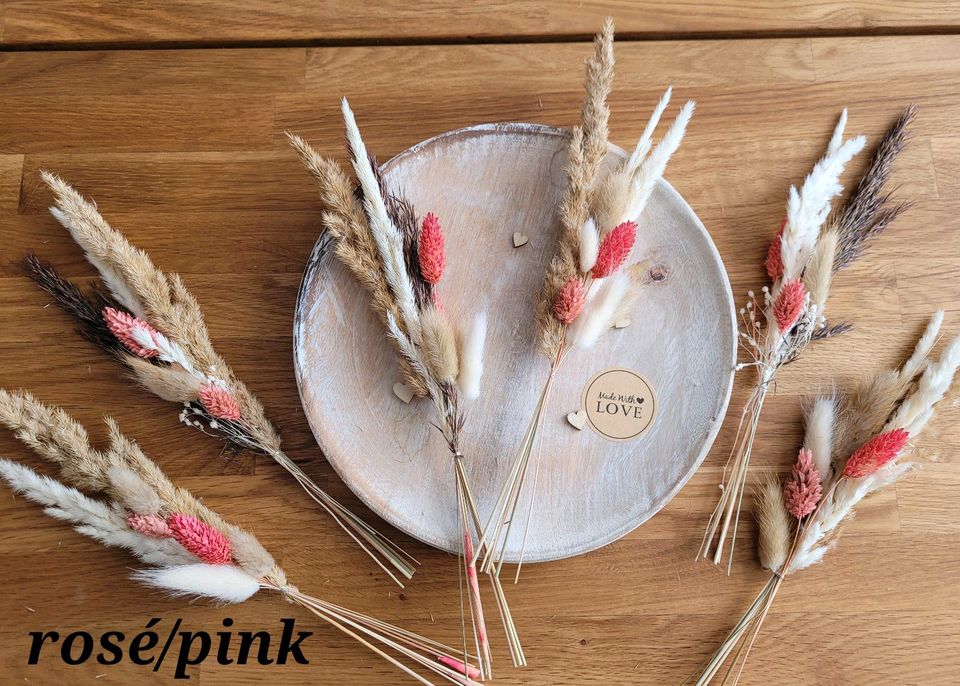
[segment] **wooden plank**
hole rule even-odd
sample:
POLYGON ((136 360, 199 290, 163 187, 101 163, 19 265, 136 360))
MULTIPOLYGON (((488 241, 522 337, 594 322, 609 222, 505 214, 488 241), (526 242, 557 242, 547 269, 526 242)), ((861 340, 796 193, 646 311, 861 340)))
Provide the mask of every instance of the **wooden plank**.
POLYGON ((678 4, 669 0, 652 0, 640 3, 623 0, 595 0, 579 3, 492 0, 476 3, 458 3, 451 0, 431 0, 414 4, 397 0, 375 3, 320 3, 298 0, 265 6, 257 0, 177 0, 165 3, 104 3, 93 0, 8 0, 0 19, 0 40, 9 45, 131 44, 145 42, 203 43, 291 41, 381 41, 503 39, 568 36, 585 37, 596 32, 604 16, 615 16, 620 33, 639 36, 690 35, 730 35, 843 32, 854 33, 952 28, 960 25, 960 11, 954 3, 943 0, 809 3, 796 1, 760 0, 746 4, 707 0, 678 4))
MULTIPOLYGON (((266 461, 226 460, 217 441, 177 425, 176 409, 133 388, 110 360, 72 333, 70 323, 20 274, 15 262, 27 248, 37 248, 75 278, 93 273, 46 210, 51 198, 37 178, 40 167, 63 172, 165 269, 180 271, 205 308, 214 341, 280 424, 290 453, 325 489, 368 515, 321 457, 299 406, 291 354, 292 318, 299 274, 318 232, 316 191, 283 139, 283 129, 299 130, 325 153, 343 156, 337 98, 349 95, 373 150, 384 159, 427 137, 455 127, 504 118, 567 125, 577 118, 586 44, 545 43, 520 45, 66 52, 19 52, 0 55, 0 138, 0 386, 26 387, 77 415, 102 442, 101 415, 111 413, 172 476, 260 536, 302 588, 451 642, 458 641, 456 574, 450 557, 399 537, 425 565, 401 596, 278 467, 266 461)), ((841 107, 850 105, 849 131, 876 138, 906 102, 920 102, 914 140, 897 165, 892 182, 915 206, 872 246, 864 260, 838 276, 827 311, 858 326, 847 336, 820 344, 784 370, 761 423, 755 472, 786 469, 800 441, 799 397, 837 378, 846 382, 902 358, 933 308, 947 309, 946 331, 960 330, 960 165, 960 99, 955 86, 960 46, 953 36, 650 42, 620 45, 611 124, 615 143, 631 145, 662 85, 673 81, 677 99, 696 98, 699 106, 688 137, 666 174, 712 231, 739 300, 762 284, 762 257, 784 211, 788 183, 798 183, 820 153, 841 107)), ((896 487, 867 501, 824 563, 785 584, 742 683, 953 683, 958 672, 960 531, 956 525, 960 407, 954 393, 917 444, 919 459, 940 458, 896 487), (818 640, 798 652, 794 637, 814 633, 818 640)), ((754 524, 747 515, 734 578, 692 561, 750 381, 738 378, 726 424, 704 466, 662 513, 615 545, 573 560, 529 567, 519 587, 507 588, 532 667, 515 673, 494 631, 498 683, 678 683, 714 647, 763 582, 753 547, 754 524)), ((0 595, 0 682, 54 682, 106 674, 99 682, 129 683, 146 679, 148 668, 130 664, 66 668, 55 655, 27 668, 27 630, 118 630, 134 635, 155 615, 168 627, 180 616, 186 630, 222 631, 222 618, 232 617, 238 630, 276 629, 281 618, 296 616, 298 628, 317 632, 307 643, 311 666, 204 665, 190 674, 202 683, 397 683, 400 675, 283 603, 263 598, 231 609, 167 599, 127 581, 132 558, 90 542, 4 490, 0 495, 0 572, 14 592, 0 595)), ((42 468, 7 431, 0 431, 0 453, 42 468)), ((105 18, 76 22, 77 35, 92 26, 117 40, 123 34, 105 18)), ((131 8, 129 26, 168 10, 131 8)), ((446 27, 427 11, 426 31, 450 31, 446 27)), ((158 19, 153 32, 177 28, 158 19)), ((565 31, 592 32, 572 22, 565 31)), ((170 662, 157 677, 172 677, 170 662)))

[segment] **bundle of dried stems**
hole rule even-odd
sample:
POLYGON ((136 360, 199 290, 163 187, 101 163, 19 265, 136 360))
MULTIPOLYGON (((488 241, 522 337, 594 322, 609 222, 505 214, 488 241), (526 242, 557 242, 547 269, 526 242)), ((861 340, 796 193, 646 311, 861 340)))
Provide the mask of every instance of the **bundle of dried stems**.
POLYGON ((280 436, 257 399, 216 352, 210 340, 201 309, 179 275, 160 271, 145 252, 134 247, 100 215, 96 206, 57 176, 43 171, 42 178, 55 193, 56 205, 49 211, 65 227, 100 274, 101 284, 89 295, 31 254, 26 259, 27 272, 63 309, 77 319, 81 332, 91 341, 116 357, 145 389, 166 400, 182 403, 181 422, 221 437, 234 446, 266 454, 288 471, 300 484, 392 579, 402 586, 399 576, 412 578, 416 561, 319 487, 282 449, 280 436))
POLYGON ((723 681, 731 677, 736 684, 769 609, 786 578, 821 561, 829 550, 836 546, 841 527, 864 497, 895 483, 916 465, 902 460, 911 450, 910 442, 917 437, 933 416, 935 406, 949 391, 960 362, 960 335, 951 340, 936 362, 927 359, 936 343, 944 313, 935 313, 911 355, 899 369, 886 370, 862 382, 859 387, 846 394, 830 393, 818 395, 805 408, 806 435, 790 478, 782 485, 774 478, 763 483, 758 491, 759 555, 762 566, 772 573, 768 582, 720 646, 696 673, 698 686, 712 682, 731 656, 723 681))
POLYGON ((110 444, 104 451, 91 446, 86 430, 63 410, 43 405, 29 393, 0 390, 0 422, 10 428, 20 440, 58 468, 61 481, 42 475, 12 460, 0 459, 0 477, 15 491, 42 505, 46 514, 72 524, 77 531, 106 545, 126 548, 149 567, 133 573, 136 580, 176 596, 201 597, 221 603, 242 603, 261 590, 275 591, 291 602, 304 608, 384 658, 422 684, 432 684, 423 674, 433 675, 453 684, 473 683, 474 666, 456 657, 453 649, 419 635, 300 592, 254 535, 226 521, 186 490, 173 484, 153 461, 108 418, 110 444), (83 491, 103 496, 97 500, 83 491))
MULTIPOLYGON (((457 334, 441 303, 438 287, 447 263, 441 222, 432 213, 419 220, 410 202, 388 188, 375 159, 368 152, 346 99, 342 103, 350 159, 357 181, 353 184, 336 161, 321 156, 298 136, 289 134, 291 143, 318 184, 324 208, 322 218, 325 231, 334 244, 334 253, 370 294, 370 306, 384 326, 388 338, 398 354, 400 373, 405 383, 416 395, 429 397, 435 408, 436 423, 453 459, 461 548, 460 563, 461 584, 466 586, 467 608, 461 607, 466 644, 466 617, 470 617, 471 639, 477 651, 480 679, 491 676, 490 653, 474 557, 480 547, 474 545, 472 527, 479 529, 479 519, 466 472, 461 442, 464 415, 461 400, 478 396, 487 319, 483 313, 457 334)), ((490 576, 514 665, 525 665, 523 652, 498 578, 490 576)))
POLYGON ((861 255, 867 241, 882 232, 907 206, 894 202, 885 187, 895 160, 907 141, 909 126, 917 111, 911 105, 898 117, 877 146, 866 169, 849 197, 831 214, 831 202, 844 191, 839 179, 845 166, 866 144, 864 136, 842 141, 848 112, 842 112, 826 151, 799 189, 790 188, 786 217, 769 248, 765 265, 771 284, 762 288, 762 300, 749 291, 747 304, 740 312, 743 328, 739 343, 752 359, 736 368, 756 367, 758 379, 743 410, 733 448, 724 471, 718 503, 709 520, 698 555, 720 564, 729 537, 728 575, 732 570, 733 556, 742 501, 755 437, 764 403, 780 368, 798 358, 811 342, 833 337, 851 329, 846 322, 830 323, 825 318, 825 307, 834 275, 861 255))
MULTIPOLYGON (((630 156, 611 170, 604 169, 603 162, 608 150, 608 122, 610 114, 606 101, 612 85, 614 71, 613 22, 608 18, 594 42, 594 54, 586 61, 585 98, 581 113, 581 123, 572 130, 567 155, 567 187, 562 203, 556 254, 549 264, 537 299, 536 320, 540 351, 551 361, 549 371, 525 434, 480 540, 487 545, 481 569, 499 575, 504 561, 504 554, 517 516, 516 509, 532 463, 538 472, 540 456, 535 449, 553 381, 564 359, 573 348, 587 349, 628 312, 643 280, 640 265, 631 256, 641 216, 670 159, 679 146, 695 108, 692 101, 686 103, 660 142, 654 147, 651 139, 671 96, 670 88, 664 93, 630 156)), ((518 580, 535 499, 536 482, 534 478, 516 575, 518 580)))

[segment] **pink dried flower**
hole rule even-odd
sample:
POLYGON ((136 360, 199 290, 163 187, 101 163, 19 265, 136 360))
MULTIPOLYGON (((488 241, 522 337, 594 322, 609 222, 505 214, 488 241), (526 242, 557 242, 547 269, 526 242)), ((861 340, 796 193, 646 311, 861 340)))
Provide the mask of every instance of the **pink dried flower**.
POLYGON ((784 270, 782 259, 782 239, 788 219, 784 217, 779 230, 775 237, 771 242, 768 251, 765 263, 765 267, 768 275, 774 283, 783 276, 784 270))
POLYGON ((159 351, 143 348, 134 336, 134 330, 139 329, 147 332, 151 338, 158 332, 146 322, 130 314, 111 307, 105 307, 102 312, 104 320, 113 335, 132 353, 142 358, 151 358, 157 355, 159 351))
POLYGON ((797 278, 782 287, 773 305, 773 315, 781 332, 785 333, 794 327, 802 312, 805 304, 806 291, 801 279, 797 278))
POLYGON ((572 276, 562 288, 558 294, 553 307, 553 311, 558 320, 565 325, 571 324, 582 311, 586 296, 582 280, 577 276, 572 276))
POLYGON ((159 516, 151 514, 128 513, 126 517, 126 521, 129 528, 145 536, 156 538, 167 538, 173 536, 173 532, 166 522, 159 516))
POLYGON ((618 225, 604 236, 599 246, 597 258, 591 273, 596 278, 603 278, 617 271, 623 264, 629 255, 635 242, 637 225, 631 221, 627 221, 618 225))
POLYGON ((784 485, 784 498, 787 509, 795 518, 800 519, 813 512, 821 498, 822 494, 821 476, 813 462, 812 452, 804 447, 799 452, 798 459, 792 470, 791 479, 784 485))
POLYGON ((899 428, 873 437, 857 449, 848 459, 842 474, 846 478, 861 478, 873 474, 892 460, 899 454, 909 439, 909 433, 905 429, 899 428))
POLYGON ((202 405, 211 416, 221 419, 235 421, 241 418, 240 406, 237 401, 226 389, 212 384, 205 384, 200 387, 199 395, 202 405))
POLYGON ((442 228, 437 217, 429 212, 423 219, 418 245, 418 258, 421 274, 428 283, 435 285, 441 280, 446 264, 445 259, 444 236, 442 228))
POLYGON ((171 530, 172 536, 187 550, 203 561, 212 564, 227 564, 231 562, 231 545, 222 532, 192 516, 178 513, 174 513, 168 518, 167 523, 171 530))

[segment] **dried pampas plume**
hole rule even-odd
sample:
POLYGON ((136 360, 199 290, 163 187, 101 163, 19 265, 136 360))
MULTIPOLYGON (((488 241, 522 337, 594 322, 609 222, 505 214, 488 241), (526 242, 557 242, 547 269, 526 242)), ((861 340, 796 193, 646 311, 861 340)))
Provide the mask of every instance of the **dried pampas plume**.
POLYGON ((455 384, 459 369, 459 360, 455 333, 449 321, 443 313, 436 307, 429 307, 420 314, 424 357, 428 370, 442 384, 455 384))
POLYGON ((759 526, 759 543, 758 552, 761 563, 764 568, 778 573, 787 559, 790 545, 790 518, 784 500, 782 489, 778 479, 772 476, 768 476, 760 482, 755 495, 757 504, 757 515, 759 526))

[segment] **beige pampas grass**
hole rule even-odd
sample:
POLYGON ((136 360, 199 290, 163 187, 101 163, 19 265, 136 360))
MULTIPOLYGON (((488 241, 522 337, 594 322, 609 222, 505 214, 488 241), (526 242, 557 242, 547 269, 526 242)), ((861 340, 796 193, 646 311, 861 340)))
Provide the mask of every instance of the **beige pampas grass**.
POLYGON ((590 193, 598 179, 602 162, 608 150, 608 131, 609 109, 606 101, 612 86, 614 66, 613 43, 613 21, 608 18, 594 42, 594 53, 587 63, 585 84, 586 96, 581 113, 581 124, 573 128, 567 154, 567 189, 561 205, 561 219, 556 254, 549 264, 537 302, 536 324, 541 352, 551 360, 555 359, 563 345, 565 328, 553 315, 553 305, 559 292, 571 277, 578 273, 581 229, 590 217, 590 193))
POLYGON ((579 248, 579 267, 581 272, 586 273, 590 271, 595 265, 598 254, 600 237, 593 217, 590 217, 582 226, 580 233, 579 248))
POLYGON ((824 316, 825 304, 828 297, 834 269, 834 262, 838 247, 838 233, 831 229, 823 232, 818 240, 809 264, 803 274, 803 282, 810 296, 810 304, 816 307, 816 315, 821 318, 824 316))
POLYGON ((788 557, 791 540, 790 518, 786 508, 779 479, 771 476, 762 479, 755 494, 759 527, 758 553, 761 564, 764 568, 776 573, 780 571, 788 557))
POLYGON ((199 397, 201 385, 201 381, 195 375, 188 372, 180 366, 160 366, 134 356, 129 356, 124 361, 130 369, 135 380, 150 392, 167 401, 184 403, 192 401, 199 397))
POLYGON ((838 402, 834 394, 819 396, 808 406, 804 408, 806 429, 804 441, 804 447, 811 451, 814 464, 822 480, 826 481, 831 475, 833 447, 833 434, 838 402))
POLYGON ((455 384, 459 370, 459 359, 455 333, 449 321, 443 313, 435 307, 428 307, 420 315, 420 321, 424 358, 427 368, 433 377, 442 384, 455 384))
POLYGON ((123 465, 114 465, 108 469, 108 477, 113 492, 119 501, 128 509, 137 514, 150 515, 156 515, 160 513, 162 504, 158 493, 138 475, 129 468, 123 465))

